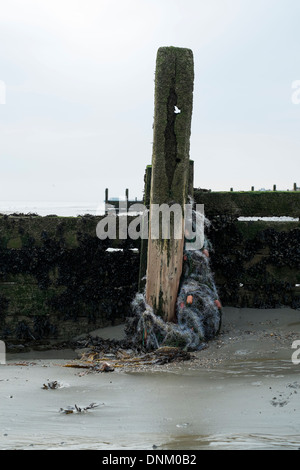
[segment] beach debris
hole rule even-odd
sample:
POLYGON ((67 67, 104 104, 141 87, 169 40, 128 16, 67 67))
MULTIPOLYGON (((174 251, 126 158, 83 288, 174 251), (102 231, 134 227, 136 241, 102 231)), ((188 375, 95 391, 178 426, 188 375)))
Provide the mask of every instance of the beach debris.
POLYGON ((68 363, 63 366, 65 367, 80 368, 85 369, 89 369, 90 371, 101 372, 113 372, 115 367, 111 364, 107 362, 103 362, 102 360, 99 361, 96 356, 98 356, 93 352, 89 354, 85 353, 84 353, 81 358, 81 362, 68 363))
POLYGON ((108 362, 104 362, 100 368, 100 372, 102 373, 103 372, 110 372, 114 371, 114 367, 110 364, 108 362))
POLYGON ((53 381, 49 382, 47 384, 43 384, 43 385, 42 389, 47 390, 51 389, 51 390, 60 388, 60 384, 56 381, 53 381))
POLYGON ((269 402, 273 405, 271 406, 277 407, 277 406, 281 407, 285 406, 290 402, 286 399, 280 399, 276 397, 275 397, 269 402))
POLYGON ((296 381, 292 382, 294 383, 288 383, 287 386, 289 388, 296 389, 300 389, 300 384, 296 381))
POLYGON ((75 404, 75 406, 68 406, 65 408, 60 408, 59 412, 66 414, 74 414, 87 412, 89 410, 97 408, 100 405, 96 403, 91 403, 91 404, 85 407, 80 407, 75 404))
POLYGON ((47 390, 53 390, 62 388, 69 387, 69 384, 64 384, 57 381, 49 381, 46 383, 44 383, 42 389, 47 390))
POLYGON ((193 356, 187 351, 177 347, 164 346, 146 353, 138 353, 135 351, 130 351, 120 350, 115 353, 115 357, 110 359, 109 363, 106 362, 104 357, 101 356, 101 351, 95 352, 97 351, 86 352, 82 355, 79 361, 65 364, 64 367, 69 367, 87 369, 91 372, 105 372, 113 370, 116 368, 133 367, 141 367, 149 365, 163 365, 168 363, 184 361, 193 359, 193 356))
POLYGON ((25 366, 27 367, 36 365, 38 363, 34 362, 23 361, 21 362, 10 363, 10 366, 23 366, 21 367, 25 366))

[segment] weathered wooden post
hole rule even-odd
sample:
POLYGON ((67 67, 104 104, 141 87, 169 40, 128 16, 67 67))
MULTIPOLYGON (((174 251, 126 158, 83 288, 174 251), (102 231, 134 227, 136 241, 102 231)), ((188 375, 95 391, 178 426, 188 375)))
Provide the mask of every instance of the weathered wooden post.
POLYGON ((184 206, 187 201, 189 182, 189 157, 193 96, 194 69, 193 54, 190 49, 173 47, 162 47, 157 51, 155 85, 155 103, 152 166, 149 221, 149 231, 147 263, 146 300, 149 305, 153 307, 155 313, 167 321, 175 321, 175 307, 182 268, 184 241, 184 206), (152 237, 153 212, 154 206, 165 204, 170 207, 174 204, 180 205, 182 213, 182 223, 180 227, 174 227, 175 216, 171 219, 170 234, 169 238, 163 238, 161 233, 158 239, 152 237), (181 233, 181 238, 174 238, 174 228, 181 233))
MULTIPOLYGON (((139 278, 138 289, 141 293, 144 289, 146 284, 145 279, 147 268, 147 259, 148 241, 146 238, 142 238, 140 248, 140 257, 139 278)), ((147 165, 144 178, 144 194, 143 203, 145 207, 149 210, 150 204, 151 177, 152 169, 152 165, 147 165)), ((145 224, 145 219, 146 213, 144 215, 142 223, 145 224)), ((141 231, 144 233, 144 226, 141 231)))

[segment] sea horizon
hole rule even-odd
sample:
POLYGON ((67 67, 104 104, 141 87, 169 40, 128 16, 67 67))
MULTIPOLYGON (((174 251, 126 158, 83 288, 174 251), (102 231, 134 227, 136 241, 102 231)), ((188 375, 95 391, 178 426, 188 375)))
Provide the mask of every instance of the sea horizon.
POLYGON ((89 202, 67 201, 22 201, 18 200, 14 201, 10 200, 8 201, 0 201, 0 214, 9 215, 14 213, 31 214, 36 214, 40 216, 55 215, 59 216, 74 217, 87 214, 92 215, 103 215, 105 208, 105 201, 97 202, 93 201, 89 202))
MULTIPOLYGON (((0 201, 0 215, 21 214, 36 214, 40 216, 45 216, 54 215, 64 217, 74 217, 86 215, 100 216, 105 214, 105 201, 99 202, 92 201, 90 202, 66 201, 22 201, 18 200, 14 201, 10 200, 8 201, 0 201)), ((240 221, 255 221, 259 220, 270 221, 277 221, 281 222, 290 221, 296 222, 300 220, 289 216, 273 217, 247 217, 241 216, 237 218, 240 221)))

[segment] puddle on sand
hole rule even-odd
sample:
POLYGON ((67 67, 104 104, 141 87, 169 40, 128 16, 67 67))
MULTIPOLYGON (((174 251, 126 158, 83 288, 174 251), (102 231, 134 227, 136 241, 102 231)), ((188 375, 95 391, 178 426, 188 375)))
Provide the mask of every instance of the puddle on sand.
POLYGON ((166 450, 239 450, 300 450, 300 437, 297 435, 277 436, 265 434, 253 433, 251 434, 233 434, 199 435, 179 436, 160 446, 161 449, 166 450))
POLYGON ((292 322, 294 323, 289 323, 287 326, 289 327, 300 326, 300 322, 292 322))
POLYGON ((216 375, 223 374, 224 377, 233 376, 249 377, 258 375, 268 377, 273 376, 282 377, 286 374, 299 374, 299 370, 294 366, 290 360, 281 359, 281 360, 262 357, 244 360, 236 357, 235 359, 222 364, 219 366, 214 368, 214 372, 216 375))

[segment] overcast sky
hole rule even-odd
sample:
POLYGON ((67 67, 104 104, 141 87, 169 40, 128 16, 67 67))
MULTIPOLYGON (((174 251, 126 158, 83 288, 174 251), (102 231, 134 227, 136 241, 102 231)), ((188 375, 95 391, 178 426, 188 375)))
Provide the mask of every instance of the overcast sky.
POLYGON ((103 201, 106 186, 113 197, 123 195, 128 187, 131 197, 142 196, 144 171, 152 156, 155 64, 157 49, 161 46, 187 47, 193 49, 195 66, 194 101, 190 157, 195 161, 195 186, 217 190, 270 188, 276 183, 279 189, 292 188, 294 182, 300 183, 299 165, 300 147, 300 105, 292 101, 292 83, 300 79, 299 45, 300 41, 300 0, 0 0, 0 81, 6 86, 5 103, 0 105, 0 200, 65 201, 103 201))

